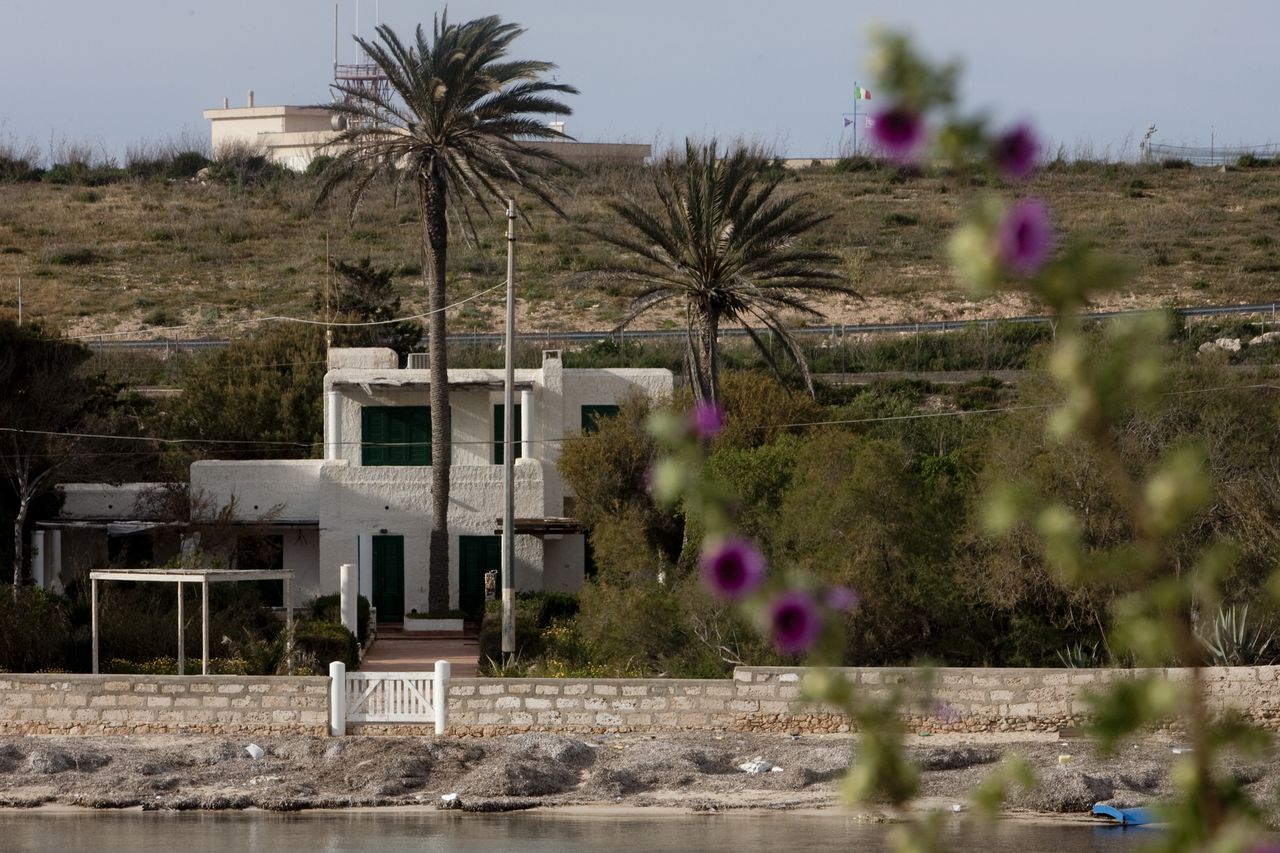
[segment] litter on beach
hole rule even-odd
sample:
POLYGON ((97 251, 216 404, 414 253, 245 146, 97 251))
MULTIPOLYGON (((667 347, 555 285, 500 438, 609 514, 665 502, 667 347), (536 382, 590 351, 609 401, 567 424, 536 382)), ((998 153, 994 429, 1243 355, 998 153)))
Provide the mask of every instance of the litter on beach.
POLYGON ((772 764, 758 756, 742 764, 737 767, 744 772, 753 775, 768 772, 783 772, 783 769, 772 764))
POLYGON ((255 761, 261 759, 264 755, 264 751, 261 747, 254 743, 250 743, 245 748, 246 753, 255 761))

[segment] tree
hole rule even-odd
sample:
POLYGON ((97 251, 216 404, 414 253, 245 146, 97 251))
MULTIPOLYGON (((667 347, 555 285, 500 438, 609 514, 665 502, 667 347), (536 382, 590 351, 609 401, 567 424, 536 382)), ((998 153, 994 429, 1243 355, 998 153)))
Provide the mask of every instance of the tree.
POLYGON ((347 124, 333 142, 334 160, 325 171, 320 200, 344 183, 352 187, 352 211, 379 175, 413 184, 422 228, 423 276, 429 299, 430 400, 432 411, 432 514, 429 551, 429 607, 434 611, 448 609, 448 514, 451 448, 446 345, 446 265, 451 204, 465 228, 473 230, 467 205, 473 204, 486 214, 506 197, 506 187, 521 187, 557 211, 548 177, 550 169, 562 162, 554 155, 520 141, 561 138, 563 134, 546 126, 538 117, 571 114, 571 110, 553 96, 578 92, 574 87, 541 79, 556 66, 542 61, 507 59, 509 44, 525 30, 492 16, 452 25, 443 13, 435 19, 430 39, 419 25, 414 43, 405 45, 389 26, 378 26, 376 41, 355 40, 386 78, 387 87, 343 85, 333 87, 345 99, 329 107, 347 124))
POLYGON ((684 162, 669 157, 655 175, 656 208, 631 198, 609 204, 627 227, 626 231, 593 229, 597 237, 636 256, 634 261, 620 268, 623 276, 643 284, 619 329, 651 309, 672 302, 682 303, 686 314, 688 375, 698 400, 715 400, 719 392, 718 336, 723 323, 741 324, 776 373, 779 368, 758 326, 776 336, 786 354, 799 368, 811 393, 812 385, 801 347, 785 326, 779 312, 794 311, 813 318, 822 316, 802 298, 808 290, 858 295, 826 267, 839 260, 835 255, 798 245, 799 238, 829 217, 802 209, 803 196, 775 197, 781 175, 772 172, 770 162, 758 151, 738 145, 720 160, 715 140, 705 147, 686 140, 684 162))
POLYGON ((91 354, 82 345, 47 336, 36 326, 20 326, 9 320, 0 320, 0 405, 0 468, 11 486, 13 505, 13 582, 15 602, 25 581, 24 531, 34 500, 51 486, 57 473, 81 459, 85 438, 72 433, 90 432, 114 396, 93 380, 83 377, 78 370, 91 354))
POLYGON ((338 327, 334 336, 336 344, 344 346, 384 346, 392 348, 402 355, 411 351, 421 341, 422 331, 420 324, 414 321, 395 321, 401 313, 401 298, 395 294, 392 269, 372 264, 371 257, 365 256, 357 264, 337 259, 330 264, 335 276, 333 281, 317 288, 313 296, 314 308, 323 312, 329 322, 375 323, 379 325, 338 327))
POLYGON ((175 475, 185 471, 193 460, 213 455, 223 459, 314 458, 323 434, 322 409, 325 356, 324 336, 318 327, 285 325, 267 327, 194 364, 182 377, 182 394, 174 400, 166 416, 166 434, 188 443, 169 446, 169 466, 175 475), (203 439, 212 442, 237 441, 241 444, 199 444, 203 439))

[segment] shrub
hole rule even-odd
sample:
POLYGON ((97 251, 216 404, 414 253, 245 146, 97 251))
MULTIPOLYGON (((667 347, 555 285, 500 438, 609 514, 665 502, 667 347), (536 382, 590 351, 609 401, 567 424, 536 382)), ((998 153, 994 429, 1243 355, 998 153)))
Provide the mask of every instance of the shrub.
MULTIPOLYGON (((312 620, 341 624, 341 596, 336 593, 313 598, 306 606, 312 620)), ((359 595, 357 602, 357 631, 360 642, 367 643, 369 632, 370 602, 365 596, 359 595)))
MULTIPOLYGON (((557 621, 571 618, 577 614, 579 607, 578 596, 573 594, 550 592, 526 592, 517 594, 515 604, 516 628, 516 655, 525 659, 541 656, 545 651, 543 632, 557 621)), ((480 629, 480 657, 482 661, 501 661, 501 600, 492 600, 487 603, 480 629)))
POLYGON ((356 636, 340 624, 327 621, 305 621, 295 625, 294 634, 295 662, 316 672, 327 672, 329 663, 336 660, 342 661, 350 671, 356 669, 360 660, 356 636))
POLYGON ((71 641, 71 625, 67 600, 36 587, 24 587, 16 603, 10 591, 0 592, 0 669, 17 672, 31 672, 65 666, 69 656, 71 641))
POLYGON ((334 157, 330 155, 318 155, 309 162, 304 172, 305 176, 310 178, 317 177, 325 171, 333 161, 334 157))
MULTIPOLYGON (((135 661, 119 658, 111 658, 102 669, 107 674, 179 675, 176 658, 164 656, 144 661, 135 661)), ((247 661, 238 657, 230 658, 211 658, 209 664, 210 674, 223 675, 245 675, 264 674, 255 671, 247 661)), ((202 659, 198 657, 187 657, 184 661, 184 675, 199 675, 202 670, 202 659)))

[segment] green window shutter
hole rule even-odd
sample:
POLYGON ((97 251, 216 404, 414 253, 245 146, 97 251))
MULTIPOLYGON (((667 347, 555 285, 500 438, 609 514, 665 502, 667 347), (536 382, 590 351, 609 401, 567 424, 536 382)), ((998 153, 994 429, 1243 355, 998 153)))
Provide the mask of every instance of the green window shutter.
MULTIPOLYGON (((503 464, 504 420, 505 404, 495 404, 494 409, 493 445, 492 464, 503 464)), ((521 405, 517 403, 514 407, 514 459, 522 459, 522 432, 521 405)))
POLYGON ((427 466, 431 465, 430 448, 430 408, 421 406, 390 407, 382 406, 370 406, 362 408, 362 464, 368 466, 427 466))
POLYGON ((387 409, 383 407, 366 407, 361 408, 361 437, 362 445, 361 464, 367 466, 387 465, 387 409))
POLYGON ((581 410, 581 425, 583 432, 589 434, 597 432, 602 419, 616 417, 620 410, 618 405, 607 404, 609 405, 582 405, 581 410))

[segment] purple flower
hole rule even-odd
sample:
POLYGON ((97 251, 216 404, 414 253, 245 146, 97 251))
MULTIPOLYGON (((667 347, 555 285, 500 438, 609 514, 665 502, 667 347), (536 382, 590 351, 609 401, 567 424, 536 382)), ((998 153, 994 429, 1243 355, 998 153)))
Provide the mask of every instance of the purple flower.
POLYGON ((941 722, 945 724, 954 724, 960 722, 962 716, 959 710, 952 705, 944 701, 939 701, 935 706, 934 711, 934 716, 941 722))
POLYGON ((832 610, 850 612, 856 609, 859 603, 859 595, 852 589, 845 586, 834 586, 827 591, 825 604, 832 610))
POLYGON ((1012 205, 997 228, 996 235, 997 250, 1000 258, 1009 268, 1022 275, 1033 275, 1041 268, 1048 258, 1053 247, 1054 237, 1047 207, 1041 199, 1029 198, 1018 201, 1012 205))
POLYGON ((820 634, 822 626, 821 617, 813 597, 805 591, 791 591, 779 595, 769 606, 770 632, 774 646, 784 653, 798 655, 808 651, 820 634))
POLYGON ((922 117, 915 111, 900 105, 890 108, 875 115, 871 127, 872 137, 877 145, 888 158, 901 162, 909 160, 913 157, 924 137, 924 125, 922 117))
POLYGON ((1008 130, 997 138, 992 145, 991 157, 997 168, 1007 180, 1023 180, 1034 172, 1038 162, 1040 146, 1039 141, 1030 127, 1025 124, 1018 124, 1008 130))
POLYGON ((701 576, 706 587, 715 595, 730 600, 740 599, 755 590, 763 580, 766 566, 765 558, 752 541, 739 537, 733 537, 705 545, 701 557, 701 576))
POLYGON ((703 440, 709 440, 719 434, 725 426, 725 413, 723 407, 717 402, 713 400, 703 400, 696 403, 690 415, 691 426, 697 436, 703 440))

